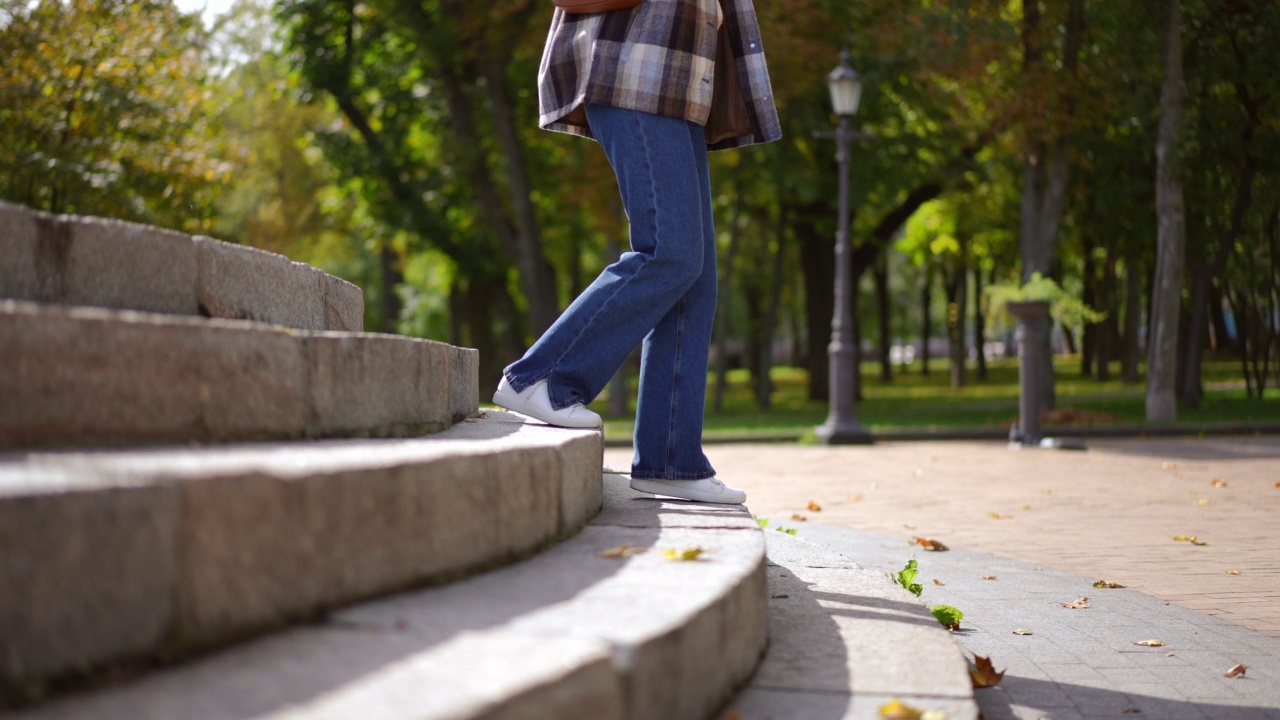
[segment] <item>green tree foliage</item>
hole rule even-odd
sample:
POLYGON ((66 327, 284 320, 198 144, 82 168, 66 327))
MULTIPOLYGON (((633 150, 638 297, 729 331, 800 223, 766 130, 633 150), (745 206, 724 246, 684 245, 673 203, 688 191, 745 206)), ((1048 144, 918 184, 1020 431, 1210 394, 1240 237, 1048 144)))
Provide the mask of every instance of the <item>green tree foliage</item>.
POLYGON ((190 231, 206 231, 212 226, 215 189, 232 169, 217 158, 214 143, 219 130, 216 116, 210 112, 202 50, 205 36, 197 18, 184 15, 164 0, 44 0, 31 4, 17 0, 7 0, 0 8, 0 197, 50 211, 99 214, 149 222, 190 231))

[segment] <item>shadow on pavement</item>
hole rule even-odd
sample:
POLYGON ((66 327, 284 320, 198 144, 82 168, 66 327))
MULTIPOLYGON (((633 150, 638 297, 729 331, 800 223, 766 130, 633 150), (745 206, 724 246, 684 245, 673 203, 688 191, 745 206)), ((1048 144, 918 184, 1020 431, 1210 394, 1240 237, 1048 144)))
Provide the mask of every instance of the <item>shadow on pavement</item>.
MULTIPOLYGON (((1031 718, 1045 718, 1049 720, 1102 717, 1128 717, 1167 720, 1199 719, 1222 720, 1274 720, 1280 717, 1280 710, 1246 705, 1243 698, 1240 705, 1209 701, 1198 702, 1097 688, 1022 677, 1007 676, 999 686, 976 690, 975 695, 984 720, 1001 720, 1031 718)), ((1253 682, 1245 678, 1236 682, 1253 682)))

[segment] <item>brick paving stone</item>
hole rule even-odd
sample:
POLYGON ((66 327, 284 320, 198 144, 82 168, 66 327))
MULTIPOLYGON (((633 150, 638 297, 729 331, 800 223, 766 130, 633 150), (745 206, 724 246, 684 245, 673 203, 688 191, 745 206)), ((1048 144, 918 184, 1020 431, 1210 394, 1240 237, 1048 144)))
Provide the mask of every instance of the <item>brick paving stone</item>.
MULTIPOLYGON (((926 602, 953 604, 966 612, 956 639, 969 653, 988 656, 1007 674, 999 686, 975 692, 985 718, 1257 718, 1280 719, 1280 567, 1274 548, 1274 519, 1280 512, 1280 437, 1092 441, 1088 452, 1012 451, 1000 443, 881 443, 867 448, 761 445, 711 446, 706 449, 721 478, 748 491, 750 509, 776 526, 795 527, 801 537, 833 547, 864 567, 894 572, 915 557, 926 602), (935 554, 911 543, 915 537, 936 538, 953 551, 935 554), (1250 666, 1245 678, 1227 679, 1221 674, 1238 662, 1250 666), (1095 579, 1123 583, 1126 589, 1094 589, 1095 579), (1060 606, 1089 596, 1090 608, 1071 610, 1060 606), (1145 648, 1132 643, 1151 638, 1165 640, 1165 647, 1145 648), (1176 535, 1195 535, 1205 546, 1173 540, 1176 535), (1034 630, 1030 637, 1012 634, 1020 626, 1034 630), (822 506, 819 512, 806 509, 810 500, 822 506)), ((630 454, 610 449, 605 464, 625 468, 630 454)))

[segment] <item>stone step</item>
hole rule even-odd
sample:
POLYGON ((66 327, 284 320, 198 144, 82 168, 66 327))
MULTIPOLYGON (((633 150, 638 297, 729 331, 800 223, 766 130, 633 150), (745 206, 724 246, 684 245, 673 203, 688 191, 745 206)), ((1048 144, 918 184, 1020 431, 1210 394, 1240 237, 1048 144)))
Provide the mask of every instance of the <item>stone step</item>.
MULTIPOLYGON (((930 711, 948 720, 975 720, 979 715, 964 653, 955 638, 937 622, 924 603, 878 571, 867 570, 833 550, 784 533, 767 530, 770 648, 751 684, 729 705, 742 720, 777 718, 878 718, 881 707, 896 700, 920 711, 930 711)), ((782 527, 775 520, 769 527, 782 527)))
POLYGON ((28 709, 16 718, 311 718, 483 718, 698 719, 711 717, 754 671, 767 642, 763 533, 744 508, 664 501, 630 491, 625 476, 604 474, 604 509, 580 534, 518 564, 445 586, 397 595, 339 611, 310 626, 297 628, 127 683, 28 709), (698 560, 671 561, 663 550, 702 547, 698 560), (625 545, 645 553, 607 558, 608 551, 625 545))
POLYGON ((441 430, 478 411, 478 352, 422 339, 361 333, 302 331, 247 321, 209 320, 140 312, 54 306, 0 299, 0 447, 79 446, 366 436, 379 437, 414 435, 441 430))
MULTIPOLYGON (((315 620, 334 607, 428 583, 438 582, 524 556, 579 530, 600 509, 602 441, 598 431, 569 431, 524 421, 518 416, 496 411, 428 438, 287 443, 194 449, 25 453, 0 456, 0 657, 0 715, 5 700, 21 703, 56 689, 155 662, 171 661, 294 622, 315 620)), ((318 638, 321 644, 352 636, 353 663, 373 662, 379 636, 398 644, 399 630, 366 632, 348 627, 366 609, 339 614, 317 628, 286 632, 285 637, 318 638)), ((162 703, 148 711, 153 717, 185 715, 162 703)), ((246 698, 233 694, 219 712, 229 713, 246 698)), ((299 678, 305 686, 344 666, 340 662, 314 678, 299 678)), ((271 669, 280 681, 293 667, 288 662, 271 669)), ((267 693, 297 691, 295 684, 253 691, 267 693)), ((527 603, 523 590, 507 599, 527 603)), ((111 711, 98 717, 132 717, 111 711)), ((641 541, 646 531, 628 530, 641 541)))
POLYGON ((193 236, 140 224, 92 217, 53 215, 0 201, 0 297, 63 305, 100 307, 182 315, 251 320, 307 330, 362 331, 364 297, 359 287, 278 254, 198 236, 193 236))

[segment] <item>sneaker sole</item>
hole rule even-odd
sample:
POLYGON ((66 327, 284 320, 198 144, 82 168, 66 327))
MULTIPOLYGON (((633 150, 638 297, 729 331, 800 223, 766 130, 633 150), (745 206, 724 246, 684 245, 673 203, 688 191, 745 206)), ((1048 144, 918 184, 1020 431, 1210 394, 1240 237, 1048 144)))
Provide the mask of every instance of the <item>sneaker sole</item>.
POLYGON ((511 411, 519 413, 553 426, 576 429, 598 429, 602 426, 602 422, 590 423, 580 423, 568 422, 559 416, 542 414, 535 408, 530 408, 516 396, 509 395, 500 391, 493 396, 493 403, 511 411))
POLYGON ((638 478, 633 478, 630 483, 631 488, 638 491, 699 502, 736 505, 745 503, 746 497, 745 492, 713 494, 700 492, 689 488, 682 488, 677 484, 638 478))

